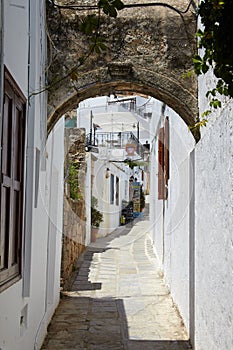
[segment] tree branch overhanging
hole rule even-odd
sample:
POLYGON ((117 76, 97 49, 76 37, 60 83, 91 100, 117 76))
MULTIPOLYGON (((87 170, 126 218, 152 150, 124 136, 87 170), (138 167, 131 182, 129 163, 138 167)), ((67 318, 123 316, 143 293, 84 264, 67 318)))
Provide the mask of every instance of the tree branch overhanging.
MULTIPOLYGON (((181 10, 169 4, 165 3, 158 2, 146 3, 125 4, 120 0, 118 1, 121 2, 121 9, 134 8, 155 7, 165 7, 181 15, 187 13, 191 7, 192 6, 195 12, 197 11, 197 7, 194 0, 190 0, 186 8, 187 9, 181 10)), ((61 9, 73 10, 78 11, 92 10, 96 10, 104 7, 103 3, 100 0, 97 5, 61 5, 57 4, 55 0, 50 0, 54 7, 61 9)), ((111 0, 108 2, 111 3, 111 0)))

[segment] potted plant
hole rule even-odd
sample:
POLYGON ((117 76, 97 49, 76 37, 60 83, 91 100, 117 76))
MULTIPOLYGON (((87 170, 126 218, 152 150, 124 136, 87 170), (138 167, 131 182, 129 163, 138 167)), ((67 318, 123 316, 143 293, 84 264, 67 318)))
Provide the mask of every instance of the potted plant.
POLYGON ((103 221, 103 214, 97 209, 98 205, 98 199, 93 196, 92 195, 91 206, 91 242, 95 242, 97 235, 100 223, 103 221))

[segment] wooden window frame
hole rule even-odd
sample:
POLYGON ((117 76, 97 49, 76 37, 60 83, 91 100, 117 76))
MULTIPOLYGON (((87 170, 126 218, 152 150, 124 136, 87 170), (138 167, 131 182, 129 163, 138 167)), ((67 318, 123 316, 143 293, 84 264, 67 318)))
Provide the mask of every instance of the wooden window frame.
POLYGON ((169 163, 169 119, 167 116, 165 119, 165 125, 159 129, 158 138, 158 199, 161 200, 167 200, 168 198, 168 181, 170 176, 169 163))
POLYGON ((25 141, 26 115, 26 99, 10 73, 5 66, 4 71, 4 89, 2 121, 1 148, 1 169, 0 178, 1 182, 0 193, 0 216, 1 220, 0 235, 0 292, 4 290, 20 279, 22 275, 22 253, 23 231, 24 197, 24 175, 25 141))
POLYGON ((166 117, 165 121, 164 134, 164 187, 165 185, 164 192, 164 199, 168 199, 168 182, 170 175, 170 171, 169 152, 169 117, 166 117))
POLYGON ((159 200, 164 199, 164 129, 163 127, 159 129, 158 138, 158 198, 159 200))

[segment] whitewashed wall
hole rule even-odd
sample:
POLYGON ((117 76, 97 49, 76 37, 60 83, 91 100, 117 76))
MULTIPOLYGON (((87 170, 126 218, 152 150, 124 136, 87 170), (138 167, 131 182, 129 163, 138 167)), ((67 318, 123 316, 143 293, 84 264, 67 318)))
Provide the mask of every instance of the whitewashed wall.
POLYGON ((62 221, 63 215, 63 161, 64 157, 63 153, 64 127, 64 121, 62 118, 56 125, 49 136, 46 146, 46 171, 40 171, 39 175, 38 194, 38 200, 37 205, 33 210, 33 215, 31 245, 31 268, 30 289, 29 297, 22 300, 27 300, 27 314, 28 322, 19 345, 14 349, 39 349, 45 336, 48 324, 59 302, 60 290, 60 276, 61 254, 62 232, 63 225, 62 221))
MULTIPOLYGON (((212 116, 207 128, 203 130, 203 135, 196 148, 196 203, 195 207, 196 225, 196 247, 195 258, 196 262, 195 315, 196 350, 204 350, 208 349, 215 350, 224 349, 229 350, 233 348, 233 320, 232 316, 233 304, 232 294, 233 290, 233 252, 232 248, 233 204, 233 101, 225 101, 222 109, 212 116)), ((206 90, 206 81, 202 77, 199 81, 199 91, 200 113, 206 109, 207 104, 204 98, 206 90)))
POLYGON ((170 126, 170 177, 168 185, 168 198, 166 201, 158 200, 158 166, 157 162, 158 142, 156 137, 154 140, 152 149, 151 174, 151 210, 152 237, 154 244, 154 248, 160 262, 161 268, 164 273, 165 280, 170 290, 175 302, 178 306, 187 329, 189 329, 189 251, 189 204, 190 200, 189 183, 189 172, 190 162, 189 155, 195 145, 195 142, 192 135, 180 117, 168 107, 161 111, 162 104, 155 103, 157 111, 154 116, 157 120, 157 126, 155 123, 155 131, 161 125, 164 116, 169 116, 170 126), (160 115, 163 115, 160 122, 158 122, 160 115))
MULTIPOLYGON (((35 350, 40 349, 48 323, 59 301, 61 242, 63 197, 63 137, 64 121, 62 120, 56 125, 49 138, 46 147, 46 123, 47 115, 46 96, 39 94, 30 100, 27 111, 27 135, 26 148, 27 158, 25 173, 25 229, 23 259, 23 276, 21 280, 0 293, 0 350, 35 350)), ((43 77, 46 53, 45 12, 44 1, 30 1, 20 0, 16 2, 6 0, 2 2, 4 7, 3 50, 3 61, 26 97, 39 88, 39 83, 44 84, 43 77)))
POLYGON ((151 235, 155 251, 159 260, 162 266, 163 254, 163 246, 162 223, 162 217, 163 209, 162 202, 157 200, 158 196, 158 167, 157 152, 158 145, 157 140, 157 136, 160 125, 160 121, 162 104, 160 101, 154 100, 153 109, 152 107, 153 115, 151 122, 151 147, 150 178, 150 211, 151 231, 151 235))
MULTIPOLYGON (((10 7, 10 1, 3 1, 3 37, 3 62, 8 68, 23 92, 27 96, 27 81, 28 45, 28 41, 27 37, 28 29, 28 8, 27 4, 24 8, 10 7), (16 64, 16 53, 18 54, 19 60, 18 67, 16 64), (15 27, 7 25, 7 23, 14 23, 15 27)), ((27 301, 22 298, 23 283, 21 279, 20 281, 4 291, 0 293, 0 350, 20 348, 20 340, 22 340, 22 335, 23 330, 20 326, 21 311, 25 308, 27 308, 27 301)))
POLYGON ((48 140, 47 149, 47 161, 46 172, 40 172, 39 176, 38 195, 37 207, 33 209, 33 219, 32 226, 31 247, 26 241, 26 249, 31 249, 31 273, 30 277, 24 275, 24 280, 21 280, 0 294, 0 349, 5 350, 24 350, 39 349, 43 341, 49 321, 59 301, 60 287, 61 240, 62 234, 63 194, 63 149, 61 140, 63 140, 64 121, 60 120, 58 124, 52 132, 48 140), (23 282, 29 285, 29 295, 23 298, 23 282), (20 325, 20 319, 23 315, 24 321, 20 325))
POLYGON ((123 199, 127 201, 129 200, 129 193, 128 189, 129 183, 129 178, 131 173, 128 166, 120 166, 113 162, 109 162, 106 158, 101 160, 97 158, 94 164, 94 179, 92 191, 92 195, 98 199, 98 208, 103 214, 103 221, 100 226, 98 237, 105 236, 110 233, 116 228, 120 225, 120 218, 122 206, 122 201, 123 199), (110 204, 110 176, 106 179, 106 169, 109 168, 109 174, 114 174, 114 204, 110 204), (116 193, 116 177, 120 178, 119 179, 119 205, 117 205, 115 197, 116 193))
POLYGON ((91 189, 91 170, 92 172, 91 166, 91 162, 92 154, 90 153, 86 153, 86 177, 85 194, 86 203, 85 201, 85 207, 86 215, 85 213, 86 219, 86 229, 85 246, 87 246, 91 241, 91 189))

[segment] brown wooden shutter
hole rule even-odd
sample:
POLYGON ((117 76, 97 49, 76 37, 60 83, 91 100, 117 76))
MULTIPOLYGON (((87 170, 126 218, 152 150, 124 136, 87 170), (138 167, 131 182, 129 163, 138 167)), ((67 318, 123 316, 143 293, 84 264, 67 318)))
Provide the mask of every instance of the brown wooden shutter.
POLYGON ((158 139, 158 199, 164 199, 164 128, 160 128, 159 130, 158 139))
POLYGON ((159 129, 158 140, 158 199, 167 199, 168 197, 168 191, 169 169, 169 119, 170 118, 166 117, 165 122, 165 126, 159 129))
POLYGON ((21 270, 22 237, 23 209, 23 180, 24 158, 25 126, 25 99, 7 69, 5 72, 3 118, 2 124, 1 151, 1 191, 0 195, 1 200, 0 205, 1 219, 0 242, 0 286, 9 281, 20 274, 21 270))
POLYGON ((168 189, 169 171, 169 119, 167 116, 165 120, 164 140, 164 172, 165 180, 164 178, 165 184, 164 195, 164 199, 167 199, 168 197, 168 189))

